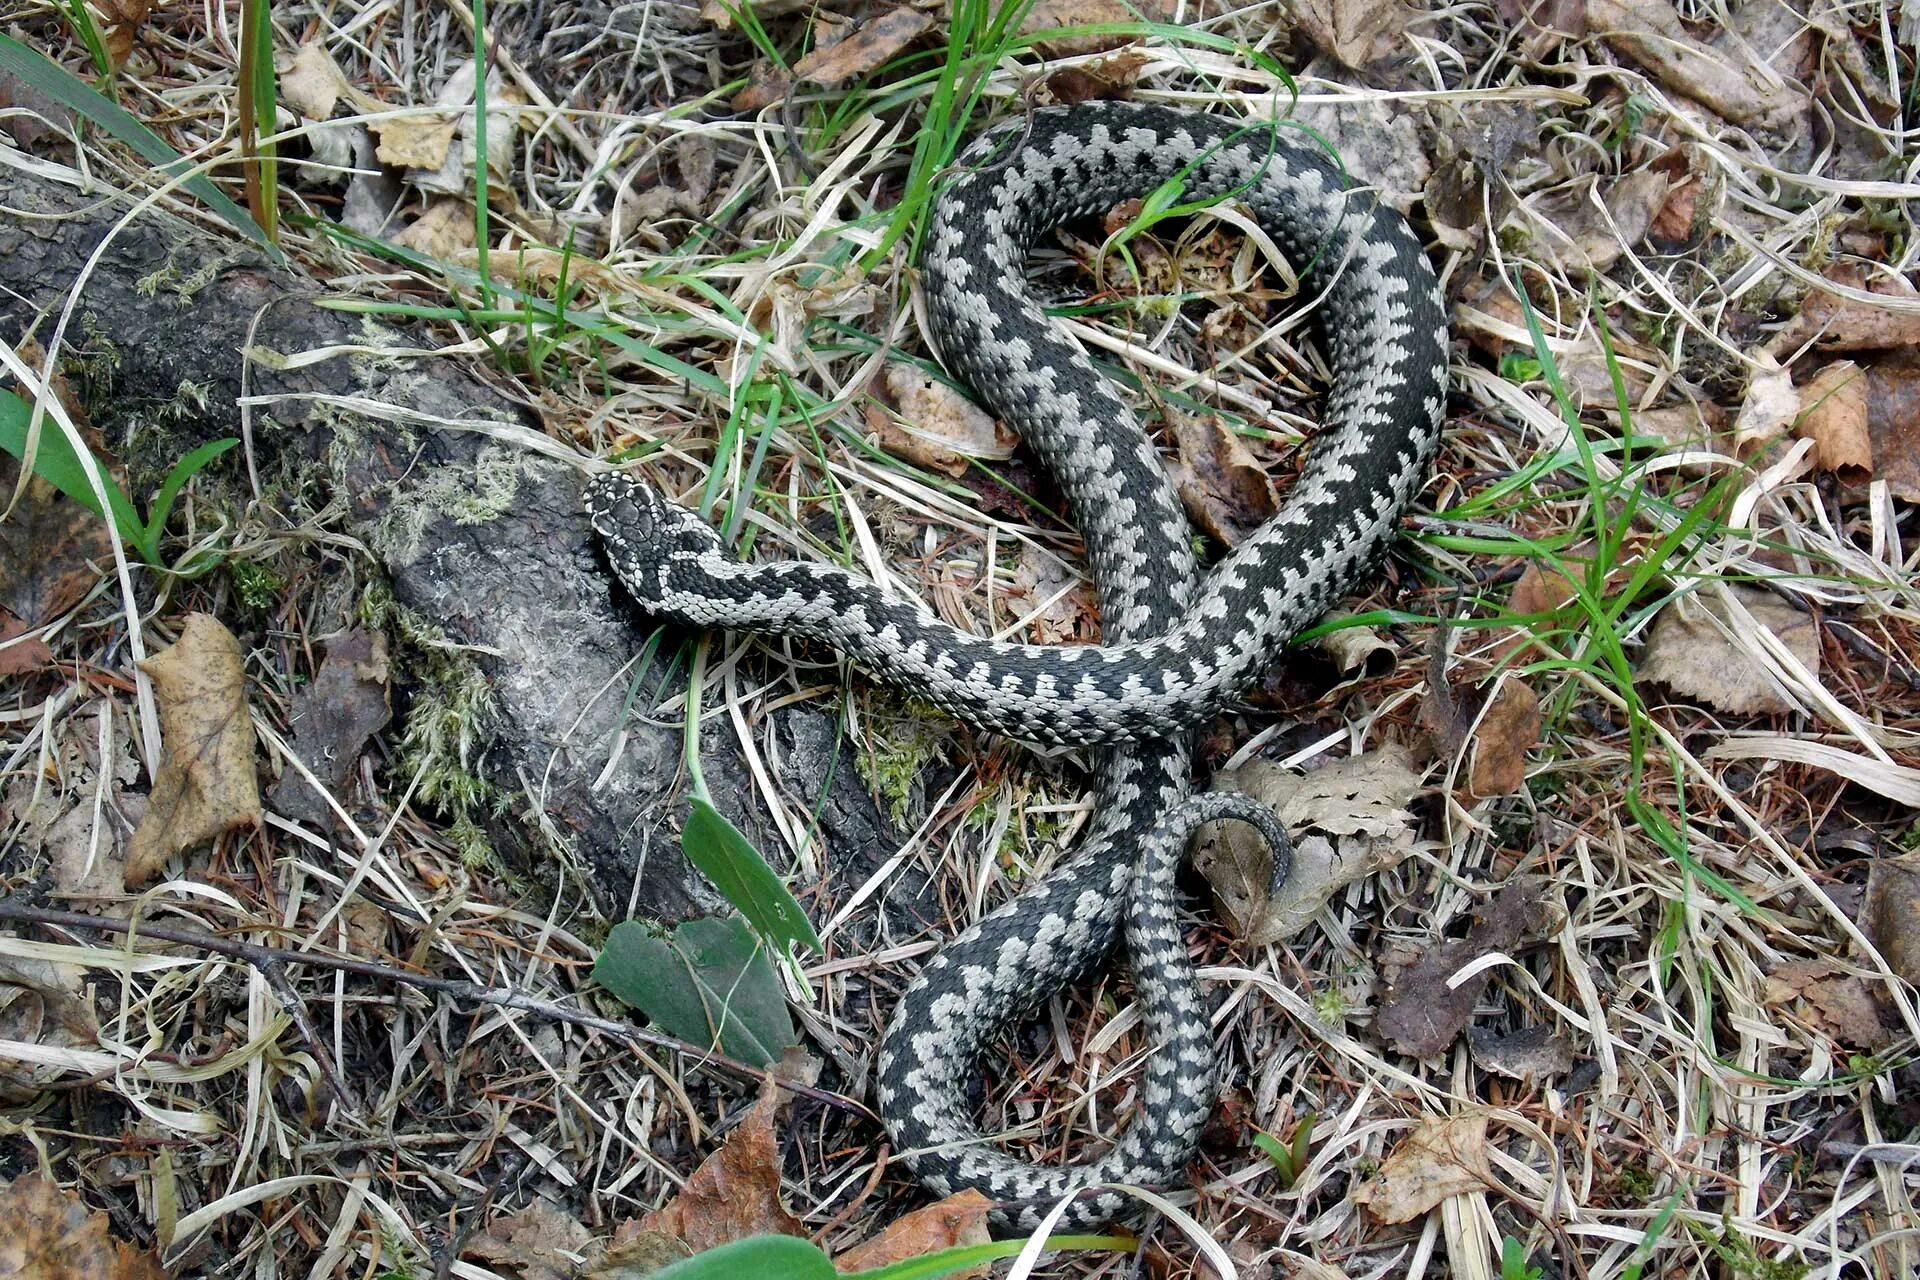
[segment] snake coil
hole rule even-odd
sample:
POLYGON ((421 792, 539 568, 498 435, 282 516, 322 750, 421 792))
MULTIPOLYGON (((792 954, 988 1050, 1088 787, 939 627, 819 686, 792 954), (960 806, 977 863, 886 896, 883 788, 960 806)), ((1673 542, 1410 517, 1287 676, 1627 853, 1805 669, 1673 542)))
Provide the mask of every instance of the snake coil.
POLYGON ((1081 527, 1103 616, 1100 646, 1033 646, 977 638, 833 565, 737 562, 707 525, 630 475, 605 473, 589 486, 588 509, 616 577, 649 614, 686 625, 806 637, 830 644, 885 682, 912 690, 970 723, 1034 743, 1096 746, 1097 812, 1073 860, 957 936, 907 989, 880 1048, 879 1105, 897 1152, 933 1192, 975 1188, 996 1201, 999 1229, 1032 1229, 1053 1203, 1081 1191, 1059 1222, 1068 1228, 1096 1226, 1125 1211, 1126 1197, 1102 1185, 1176 1183, 1215 1100, 1212 1036, 1178 925, 1175 873, 1196 825, 1225 817, 1253 824, 1285 870, 1287 834, 1269 810, 1233 795, 1190 794, 1188 729, 1257 679, 1289 639, 1356 583, 1419 488, 1438 445, 1446 390, 1446 328, 1437 280, 1408 224, 1308 146, 1282 138, 1277 128, 1142 104, 1096 103, 1045 110, 982 135, 934 206, 922 264, 931 340, 944 364, 1017 431, 1055 475, 1081 527), (1026 280, 1025 258, 1036 239, 1061 223, 1152 192, 1176 178, 1185 200, 1237 199, 1290 257, 1321 301, 1317 321, 1335 371, 1319 434, 1280 512, 1201 580, 1188 525, 1152 444, 1119 394, 1046 316, 1026 280), (1121 934, 1152 1044, 1139 1090, 1140 1111, 1107 1151, 1084 1164, 1034 1167, 988 1145, 966 1103, 988 1047, 1063 987, 1106 962, 1121 934))

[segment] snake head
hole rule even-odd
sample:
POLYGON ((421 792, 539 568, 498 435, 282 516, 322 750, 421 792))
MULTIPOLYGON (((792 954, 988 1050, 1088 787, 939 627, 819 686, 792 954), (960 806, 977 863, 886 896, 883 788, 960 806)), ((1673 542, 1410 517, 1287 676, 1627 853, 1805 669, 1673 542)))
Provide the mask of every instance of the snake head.
POLYGON ((694 513, 671 503, 649 485, 627 474, 607 473, 594 478, 586 492, 586 508, 590 524, 603 540, 612 572, 643 607, 661 612, 673 595, 669 580, 670 569, 720 552, 719 536, 694 513))

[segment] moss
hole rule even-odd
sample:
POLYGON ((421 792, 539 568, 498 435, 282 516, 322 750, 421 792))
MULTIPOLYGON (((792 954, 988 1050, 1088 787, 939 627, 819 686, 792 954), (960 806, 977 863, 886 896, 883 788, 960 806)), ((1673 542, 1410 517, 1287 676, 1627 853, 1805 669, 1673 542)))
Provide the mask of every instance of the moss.
POLYGON ((884 802, 888 816, 897 827, 904 824, 917 781, 928 765, 938 757, 947 735, 941 732, 931 708, 916 698, 905 698, 892 715, 876 694, 866 716, 872 748, 858 757, 859 771, 873 793, 884 802))
POLYGON ((236 595, 246 607, 260 611, 268 610, 275 605, 288 580, 271 566, 259 561, 237 560, 228 562, 228 570, 236 595))
POLYGON ((417 557, 427 530, 435 519, 443 516, 459 526, 488 523, 515 509, 525 461, 520 453, 490 443, 479 450, 470 466, 449 466, 428 469, 396 482, 384 517, 368 540, 376 553, 393 562, 408 563, 417 557))

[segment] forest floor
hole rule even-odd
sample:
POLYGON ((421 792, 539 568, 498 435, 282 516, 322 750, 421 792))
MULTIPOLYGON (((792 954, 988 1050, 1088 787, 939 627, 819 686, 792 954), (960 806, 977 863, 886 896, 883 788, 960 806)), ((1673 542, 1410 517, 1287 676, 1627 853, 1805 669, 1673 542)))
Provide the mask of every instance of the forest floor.
MULTIPOLYGON (((364 322, 355 360, 473 368, 543 424, 494 442, 510 455, 630 464, 758 556, 833 561, 891 581, 970 630, 1053 643, 1099 636, 1077 536, 1032 456, 939 374, 924 338, 916 262, 928 205, 968 137, 1037 103, 1117 97, 1292 122, 1409 215, 1442 276, 1454 336, 1445 446, 1388 562, 1258 690, 1196 735, 1196 777, 1260 794, 1295 827, 1301 862, 1284 902, 1249 901, 1244 851, 1224 840, 1203 849, 1187 935, 1211 1000, 1224 1091, 1199 1159, 1142 1241, 992 1263, 1017 1276, 1902 1278, 1920 1274, 1920 522, 1920 150, 1912 142, 1920 16, 1872 0, 1506 0, 1413 8, 1351 0, 1134 7, 1122 0, 817 4, 243 0, 242 5, 12 0, 1 13, 0 168, 183 215, 235 247, 274 210, 276 242, 322 303, 364 322), (147 167, 100 91, 223 194, 147 167)), ((43 450, 0 522, 0 960, 0 1233, 94 1275, 637 1277, 661 1261, 755 1232, 808 1237, 848 1270, 983 1237, 969 1204, 908 1220, 878 1252, 852 1253, 925 1201, 864 1109, 891 998, 944 939, 1069 856, 1092 810, 1083 756, 1043 759, 886 691, 817 650, 736 636, 647 650, 670 672, 628 711, 744 760, 765 856, 812 919, 822 950, 735 964, 729 989, 759 1010, 718 1040, 728 1059, 785 1059, 780 1089, 618 1030, 675 981, 713 984, 679 919, 627 937, 642 996, 595 971, 629 904, 589 890, 528 781, 488 775, 486 680, 381 593, 380 563, 336 497, 248 488, 240 449, 204 458, 170 513, 139 484, 119 541, 57 475, 61 397, 111 464, 141 424, 85 397, 136 333, 70 334, 45 380, 52 315, 9 357, 0 442, 43 450), (826 888, 840 851, 817 837, 824 781, 782 764, 778 713, 823 712, 890 839, 851 893, 826 888), (297 794, 323 755, 334 805, 297 794)), ((1231 206, 1170 217, 1136 204, 1046 241, 1032 268, 1047 301, 1159 439, 1210 557, 1271 515, 1322 408, 1327 368, 1290 268, 1231 206)), ((1143 1036, 1123 973, 1068 991, 1007 1047, 984 1123, 1010 1147, 1046 1164, 1098 1151, 1134 1106, 1143 1036)), ((659 820, 678 830, 690 780, 674 775, 659 820)), ((753 938, 716 896, 716 935, 753 938)))

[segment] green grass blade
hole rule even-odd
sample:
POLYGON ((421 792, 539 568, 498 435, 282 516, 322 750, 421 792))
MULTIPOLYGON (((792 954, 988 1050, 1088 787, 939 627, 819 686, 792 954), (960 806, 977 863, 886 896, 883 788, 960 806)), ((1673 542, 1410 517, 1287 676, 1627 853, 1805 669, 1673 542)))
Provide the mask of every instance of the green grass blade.
MULTIPOLYGON (((74 453, 64 433, 49 424, 40 431, 33 464, 33 472, 97 517, 104 515, 89 482, 85 465, 74 453)), ((31 404, 14 392, 0 392, 0 449, 19 459, 25 459, 27 434, 32 414, 31 404)), ((130 501, 103 464, 93 459, 116 522, 123 536, 133 542, 143 530, 130 501)))
MULTIPOLYGON (((134 150, 150 163, 170 175, 179 174, 188 163, 138 119, 51 60, 6 35, 0 33, 0 70, 14 75, 28 85, 79 114, 134 150)), ((226 196, 203 174, 186 179, 182 185, 232 226, 280 259, 279 252, 249 213, 226 196)))

